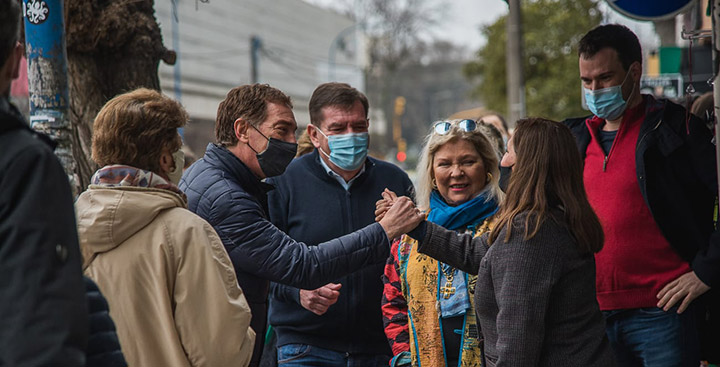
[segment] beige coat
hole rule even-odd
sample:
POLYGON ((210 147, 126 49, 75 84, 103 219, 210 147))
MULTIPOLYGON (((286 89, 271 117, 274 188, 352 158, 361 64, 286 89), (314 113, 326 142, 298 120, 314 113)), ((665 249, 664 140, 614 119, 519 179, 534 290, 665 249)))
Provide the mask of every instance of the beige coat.
POLYGON ((186 209, 186 203, 179 195, 167 190, 133 187, 125 188, 106 188, 91 186, 77 201, 76 206, 84 273, 95 281, 108 301, 111 315, 116 325, 121 347, 129 366, 156 367, 213 366, 248 366, 256 334, 249 326, 251 317, 250 309, 238 284, 234 270, 218 236, 208 223, 186 209))

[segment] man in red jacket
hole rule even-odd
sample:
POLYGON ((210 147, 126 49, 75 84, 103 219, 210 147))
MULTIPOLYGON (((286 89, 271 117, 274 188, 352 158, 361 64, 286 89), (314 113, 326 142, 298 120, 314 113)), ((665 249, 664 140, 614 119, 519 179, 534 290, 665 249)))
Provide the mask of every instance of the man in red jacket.
POLYGON ((709 130, 697 119, 686 120, 685 110, 676 104, 640 94, 642 67, 641 47, 636 36, 624 26, 611 24, 597 27, 586 34, 579 43, 579 69, 586 102, 593 115, 588 118, 565 120, 576 136, 579 150, 584 157, 584 179, 588 197, 603 225, 605 236, 604 249, 596 255, 597 273, 596 281, 598 302, 606 317, 608 335, 620 366, 698 366, 700 351, 696 315, 702 311, 696 299, 718 283, 720 276, 720 242, 713 232, 713 205, 717 190, 714 148, 709 130))

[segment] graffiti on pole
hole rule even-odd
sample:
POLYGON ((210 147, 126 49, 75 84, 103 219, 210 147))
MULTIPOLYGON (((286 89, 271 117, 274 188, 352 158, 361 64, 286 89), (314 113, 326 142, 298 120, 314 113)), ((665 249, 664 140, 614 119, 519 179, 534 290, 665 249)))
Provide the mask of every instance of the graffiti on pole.
POLYGON ((50 136, 57 144, 55 151, 68 175, 73 191, 77 190, 76 184, 78 180, 74 173, 76 165, 72 152, 72 129, 68 118, 69 110, 69 99, 63 4, 63 0, 23 0, 23 15, 25 22, 26 53, 28 68, 28 81, 30 112, 30 123, 32 128, 50 136))
POLYGON ((33 24, 41 24, 47 19, 47 15, 49 10, 45 1, 30 0, 27 4, 25 12, 29 22, 33 24))

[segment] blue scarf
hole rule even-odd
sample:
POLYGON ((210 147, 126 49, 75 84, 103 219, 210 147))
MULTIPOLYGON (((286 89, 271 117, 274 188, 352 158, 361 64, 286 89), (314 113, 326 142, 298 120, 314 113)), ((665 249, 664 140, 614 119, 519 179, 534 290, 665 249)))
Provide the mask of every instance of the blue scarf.
POLYGON ((460 230, 469 227, 474 227, 478 224, 482 223, 485 219, 495 214, 498 209, 498 203, 493 199, 488 201, 489 190, 485 190, 478 196, 462 204, 455 206, 451 206, 446 203, 437 190, 433 190, 430 197, 430 211, 427 220, 450 230, 460 230))
MULTIPOLYGON (((485 190, 478 196, 458 206, 451 206, 447 204, 437 191, 433 189, 430 199, 430 212, 428 216, 428 220, 445 228, 461 232, 468 230, 474 233, 475 227, 489 217, 495 214, 499 209, 496 200, 487 200, 490 190, 485 190)), ((471 307, 467 291, 467 275, 459 270, 441 262, 438 262, 438 300, 440 305, 441 317, 452 317, 466 314, 471 307), (442 296, 440 290, 445 285, 451 285, 454 290, 453 294, 447 298, 442 296), (453 275, 452 282, 448 282, 449 275, 453 275)))

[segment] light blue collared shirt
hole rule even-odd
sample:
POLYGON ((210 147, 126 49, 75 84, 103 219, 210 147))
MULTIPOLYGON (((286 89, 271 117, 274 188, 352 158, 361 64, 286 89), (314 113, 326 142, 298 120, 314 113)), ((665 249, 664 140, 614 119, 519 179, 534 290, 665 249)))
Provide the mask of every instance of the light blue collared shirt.
MULTIPOLYGON (((324 168, 328 175, 336 179, 345 190, 348 191, 353 182, 361 175, 365 172, 365 163, 363 163, 361 170, 350 180, 347 182, 339 175, 330 168, 324 161, 321 156, 317 156, 321 164, 324 168)), ((317 154, 322 154, 322 151, 317 154)))

